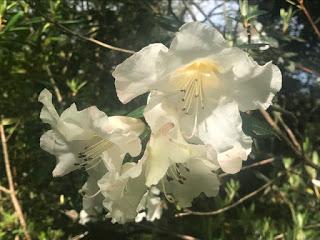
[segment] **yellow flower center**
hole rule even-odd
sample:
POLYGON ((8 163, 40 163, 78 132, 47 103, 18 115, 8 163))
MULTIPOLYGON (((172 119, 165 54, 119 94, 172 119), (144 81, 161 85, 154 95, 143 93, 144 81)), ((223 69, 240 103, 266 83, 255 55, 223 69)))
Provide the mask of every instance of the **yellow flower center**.
POLYGON ((186 65, 181 67, 174 71, 170 78, 170 82, 174 85, 174 87, 184 94, 182 100, 180 101, 184 102, 182 109, 187 115, 191 109, 194 105, 196 113, 198 111, 199 103, 200 102, 202 108, 204 108, 204 89, 216 90, 219 89, 221 83, 219 78, 217 76, 218 73, 220 73, 220 68, 217 63, 209 59, 198 59, 186 65))

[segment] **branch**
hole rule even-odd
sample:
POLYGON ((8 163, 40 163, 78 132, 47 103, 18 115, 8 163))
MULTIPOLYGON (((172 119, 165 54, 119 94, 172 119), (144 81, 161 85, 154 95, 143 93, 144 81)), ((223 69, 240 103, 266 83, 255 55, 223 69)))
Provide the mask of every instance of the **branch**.
POLYGON ((111 50, 127 53, 132 54, 136 52, 131 50, 130 50, 113 46, 109 44, 105 43, 102 42, 91 37, 87 37, 80 34, 66 27, 58 22, 57 22, 51 18, 43 14, 41 14, 47 21, 53 24, 62 30, 67 33, 75 36, 83 40, 91 42, 95 44, 111 50))
MULTIPOLYGON (((255 167, 261 166, 272 163, 274 160, 274 158, 270 158, 268 159, 262 160, 258 162, 252 164, 244 167, 242 167, 241 171, 247 170, 255 167)), ((220 179, 222 177, 228 176, 226 175, 231 175, 227 173, 223 173, 219 175, 220 179)))
MULTIPOLYGON (((267 183, 261 186, 261 187, 250 193, 241 198, 237 201, 227 206, 214 211, 206 212, 189 211, 181 213, 178 213, 174 216, 177 217, 182 217, 190 215, 207 216, 211 216, 219 214, 227 211, 239 205, 245 201, 253 197, 267 188, 273 184, 276 179, 276 178, 272 180, 271 180, 267 183)), ((280 177, 279 175, 277 178, 280 177)))
POLYGON ((204 22, 205 20, 209 20, 208 21, 213 27, 215 27, 215 25, 211 20, 209 17, 202 9, 197 3, 193 2, 192 3, 198 10, 203 16, 205 18, 204 22))
POLYGON ((5 170, 8 182, 9 188, 9 189, 2 187, 1 188, 2 191, 6 192, 10 195, 11 201, 13 205, 21 226, 26 240, 31 240, 31 238, 29 232, 28 233, 26 222, 23 214, 22 209, 16 195, 13 178, 11 170, 9 157, 8 153, 8 149, 4 128, 1 121, 0 126, 0 130, 2 147, 3 157, 5 165, 5 170))
POLYGON ((193 21, 197 21, 197 19, 195 15, 191 9, 189 7, 185 0, 182 0, 182 2, 184 6, 189 13, 193 21))
POLYGON ((311 161, 303 152, 302 148, 300 147, 301 148, 296 147, 294 143, 292 143, 291 139, 284 134, 277 124, 271 117, 269 113, 261 107, 259 109, 261 113, 266 120, 269 124, 275 131, 282 140, 286 143, 296 156, 297 157, 303 160, 305 163, 306 164, 313 168, 317 170, 320 170, 320 167, 311 161))
POLYGON ((59 89, 54 78, 53 79, 53 75, 49 66, 47 65, 46 64, 45 69, 49 77, 50 81, 52 85, 56 96, 59 103, 61 103, 63 100, 63 98, 59 89))
POLYGON ((318 37, 319 39, 320 37, 320 31, 313 20, 309 12, 306 8, 304 4, 304 0, 299 0, 298 3, 299 1, 299 6, 298 6, 304 13, 312 27, 314 31, 318 37))
POLYGON ((11 191, 8 189, 2 186, 0 186, 0 191, 5 192, 3 193, 11 194, 11 191))

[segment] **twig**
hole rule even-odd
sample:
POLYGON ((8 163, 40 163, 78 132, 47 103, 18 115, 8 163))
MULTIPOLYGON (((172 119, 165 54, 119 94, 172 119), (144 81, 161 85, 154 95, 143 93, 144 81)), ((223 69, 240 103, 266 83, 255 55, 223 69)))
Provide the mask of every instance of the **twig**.
POLYGON ((158 227, 154 227, 146 224, 140 223, 138 224, 134 224, 137 226, 154 231, 159 232, 159 233, 169 235, 179 239, 186 240, 199 240, 199 239, 189 235, 181 234, 166 230, 158 227))
POLYGON ((221 3, 217 5, 212 9, 211 9, 206 18, 204 21, 211 17, 212 16, 213 16, 214 11, 223 6, 224 6, 224 2, 221 3))
POLYGON ((170 13, 175 19, 178 23, 182 24, 184 22, 180 20, 180 19, 175 13, 172 7, 172 0, 168 0, 168 13, 170 13))
POLYGON ((287 133, 292 142, 300 153, 301 151, 301 146, 293 132, 284 121, 280 114, 279 113, 278 118, 280 123, 283 127, 287 133))
POLYGON ((0 191, 4 192, 8 194, 11 194, 11 191, 8 189, 2 186, 0 186, 0 191))
POLYGON ((182 2, 184 6, 189 13, 193 21, 197 21, 197 19, 195 15, 191 9, 189 7, 185 0, 182 0, 182 2))
MULTIPOLYGON (((262 160, 258 162, 252 164, 244 167, 242 167, 241 171, 247 170, 255 167, 261 166, 272 163, 273 161, 274 163, 274 158, 270 158, 268 159, 262 160)), ((231 175, 227 173, 223 173, 218 176, 220 177, 224 177, 228 175, 231 175)))
POLYGON ((314 31, 318 37, 319 39, 320 37, 320 31, 314 22, 309 12, 306 8, 304 4, 304 0, 298 0, 299 4, 299 8, 303 11, 309 22, 314 30, 314 31))
POLYGON ((91 37, 87 37, 80 34, 66 27, 58 22, 57 22, 51 18, 43 14, 41 14, 47 21, 53 24, 61 29, 67 33, 68 33, 86 41, 88 41, 108 49, 131 54, 135 53, 135 51, 130 50, 113 46, 109 44, 105 43, 102 42, 91 37))
POLYGON ((259 109, 261 113, 266 120, 269 124, 275 131, 286 143, 297 157, 303 160, 305 163, 306 164, 315 169, 320 170, 320 166, 317 165, 310 160, 303 152, 301 148, 300 147, 300 151, 291 141, 290 138, 285 135, 276 123, 271 117, 269 113, 261 107, 259 109))
POLYGON ((317 71, 305 66, 300 63, 298 63, 297 62, 296 67, 308 73, 313 74, 316 76, 320 77, 320 72, 317 71))
MULTIPOLYGON (((5 166, 5 170, 8 182, 9 188, 6 192, 10 195, 11 201, 13 205, 23 231, 26 240, 31 240, 31 237, 27 229, 27 227, 25 219, 19 202, 17 198, 15 190, 14 183, 11 170, 9 157, 8 152, 8 148, 5 134, 3 125, 0 122, 0 130, 2 146, 3 155, 5 166)), ((6 188, 2 188, 3 191, 6 188)))
POLYGON ((207 19, 209 23, 214 27, 215 27, 215 25, 208 16, 197 3, 193 2, 192 3, 198 10, 203 16, 205 19, 206 21, 207 19))
POLYGON ((52 85, 56 96, 59 103, 61 103, 63 100, 63 98, 59 89, 54 78, 53 79, 53 75, 49 66, 47 65, 46 64, 45 69, 49 77, 49 79, 52 85))
POLYGON ((19 125, 21 121, 21 119, 19 119, 13 127, 10 132, 8 136, 7 134, 6 141, 7 142, 8 142, 12 136, 14 132, 17 128, 19 125))
MULTIPOLYGON (((273 184, 276 179, 276 178, 272 180, 271 180, 267 183, 263 185, 254 191, 248 194, 241 198, 237 201, 225 207, 221 208, 220 209, 208 212, 203 212, 191 211, 189 210, 185 212, 176 214, 175 217, 182 217, 190 215, 207 216, 211 216, 219 214, 227 211, 239 205, 245 201, 251 198, 264 190, 273 184)), ((279 175, 277 178, 280 177, 279 175)))

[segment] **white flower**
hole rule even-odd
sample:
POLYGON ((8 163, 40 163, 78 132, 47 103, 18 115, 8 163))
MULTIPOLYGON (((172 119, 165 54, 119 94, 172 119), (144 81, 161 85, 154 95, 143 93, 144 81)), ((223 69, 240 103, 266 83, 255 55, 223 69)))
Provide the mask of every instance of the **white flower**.
POLYGON ((138 213, 135 219, 136 222, 141 222, 144 218, 148 221, 153 221, 157 219, 160 219, 162 215, 163 208, 166 208, 166 206, 159 196, 160 194, 160 190, 154 186, 152 186, 143 196, 137 208, 138 213))
POLYGON ((143 173, 142 175, 144 159, 142 159, 137 163, 129 162, 125 163, 119 168, 115 167, 111 161, 107 163, 108 172, 98 181, 98 184, 101 192, 104 197, 103 205, 108 211, 107 217, 112 218, 113 223, 117 222, 122 224, 127 222, 132 221, 137 217, 140 206, 140 202, 147 191, 147 187, 145 185, 145 178, 143 173))
POLYGON ((186 142, 181 133, 178 119, 174 108, 170 107, 167 101, 158 101, 154 94, 151 94, 145 110, 144 117, 151 129, 151 136, 146 148, 147 155, 146 166, 146 185, 149 186, 158 184, 161 179, 166 176, 170 178, 178 178, 179 181, 184 181, 177 175, 176 177, 176 172, 179 171, 177 166, 182 165, 192 159, 204 160, 209 163, 209 165, 216 169, 219 168, 214 166, 218 165, 216 158, 216 152, 210 147, 204 145, 192 144, 186 142))
POLYGON ((177 113, 184 138, 192 142, 200 140, 205 144, 211 144, 220 153, 225 153, 223 157, 217 157, 223 170, 230 173, 234 173, 240 170, 242 160, 246 159, 251 150, 251 139, 242 132, 239 111, 255 110, 260 106, 267 108, 270 104, 275 94, 281 87, 281 71, 270 62, 262 66, 258 65, 247 53, 237 48, 230 48, 220 33, 215 29, 198 22, 183 24, 168 50, 164 45, 158 43, 147 46, 118 65, 113 73, 118 97, 125 104, 135 97, 149 91, 158 91, 157 101, 169 100, 177 113), (231 156, 239 155, 238 162, 231 156))
POLYGON ((147 186, 157 185, 159 189, 163 192, 168 201, 177 204, 180 208, 190 207, 194 198, 200 195, 200 193, 204 193, 209 197, 215 196, 218 192, 219 188, 219 181, 214 171, 218 169, 217 154, 215 150, 210 146, 199 144, 190 144, 186 142, 182 136, 176 113, 166 100, 161 102, 154 101, 153 94, 151 94, 149 101, 144 114, 145 118, 151 129, 152 133, 144 155, 146 168, 145 174, 147 186))
POLYGON ((62 176, 76 169, 85 168, 87 171, 96 167, 103 160, 112 159, 115 166, 121 166, 125 154, 128 153, 132 156, 138 156, 141 150, 141 145, 139 135, 144 129, 144 125, 140 120, 132 118, 119 116, 107 117, 108 116, 94 106, 78 111, 74 103, 59 116, 52 103, 52 95, 48 90, 44 89, 39 96, 39 101, 44 105, 41 111, 40 117, 42 121, 51 125, 52 129, 44 133, 40 140, 40 146, 46 151, 56 156, 57 160, 57 164, 53 172, 53 176, 62 176))

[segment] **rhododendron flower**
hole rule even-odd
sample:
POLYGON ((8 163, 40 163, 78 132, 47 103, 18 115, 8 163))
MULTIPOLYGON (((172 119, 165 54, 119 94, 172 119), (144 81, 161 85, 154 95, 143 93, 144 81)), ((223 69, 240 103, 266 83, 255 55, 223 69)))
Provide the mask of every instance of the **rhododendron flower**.
POLYGON ((94 106, 78 111, 74 103, 59 116, 52 103, 52 95, 48 90, 44 89, 39 96, 39 101, 44 105, 41 111, 40 117, 42 121, 51 125, 52 129, 46 132, 41 136, 40 145, 44 150, 56 156, 57 160, 57 164, 53 172, 53 176, 62 176, 76 169, 85 168, 87 171, 95 167, 103 160, 111 158, 115 165, 121 165, 125 154, 128 153, 132 156, 138 156, 141 150, 141 145, 139 136, 144 129, 144 125, 140 120, 128 117, 117 116, 109 117, 94 106))
POLYGON ((117 222, 122 224, 130 221, 134 221, 137 217, 137 221, 141 221, 144 216, 150 221, 161 218, 162 208, 154 207, 156 206, 155 201, 160 204, 160 199, 150 195, 145 183, 144 168, 145 159, 140 159, 138 163, 128 162, 119 167, 115 166, 112 161, 107 161, 107 167, 108 171, 98 182, 102 195, 104 196, 103 205, 108 211, 107 217, 111 218, 113 223, 117 222))
POLYGON ((155 103, 152 93, 145 111, 144 116, 151 129, 151 136, 144 155, 146 167, 145 173, 147 186, 158 185, 158 187, 164 194, 168 201, 176 203, 178 206, 183 208, 191 206, 193 199, 201 193, 205 193, 206 196, 211 197, 216 195, 219 189, 219 181, 216 174, 212 172, 218 169, 217 154, 215 150, 210 146, 199 144, 190 144, 186 142, 182 136, 176 112, 172 108, 167 101, 155 103))
MULTIPOLYGON (((237 48, 229 48, 224 38, 216 29, 197 22, 191 22, 183 25, 177 33, 169 48, 159 43, 149 45, 133 55, 117 66, 113 74, 119 99, 125 104, 135 97, 149 91, 157 91, 162 93, 162 99, 166 99, 175 107, 178 114, 183 136, 189 141, 201 140, 204 144, 212 144, 219 153, 228 151, 224 158, 219 160, 223 170, 230 173, 239 172, 241 165, 241 161, 246 159, 251 150, 251 139, 244 135, 241 128, 241 119, 238 111, 256 110, 259 106, 266 108, 270 105, 275 94, 281 87, 281 73, 278 67, 269 62, 262 66, 258 65, 247 53, 237 48), (239 151, 240 164, 238 160, 233 163, 226 161, 228 155, 235 155, 239 151)), ((157 101, 163 101, 159 97, 157 101)))

